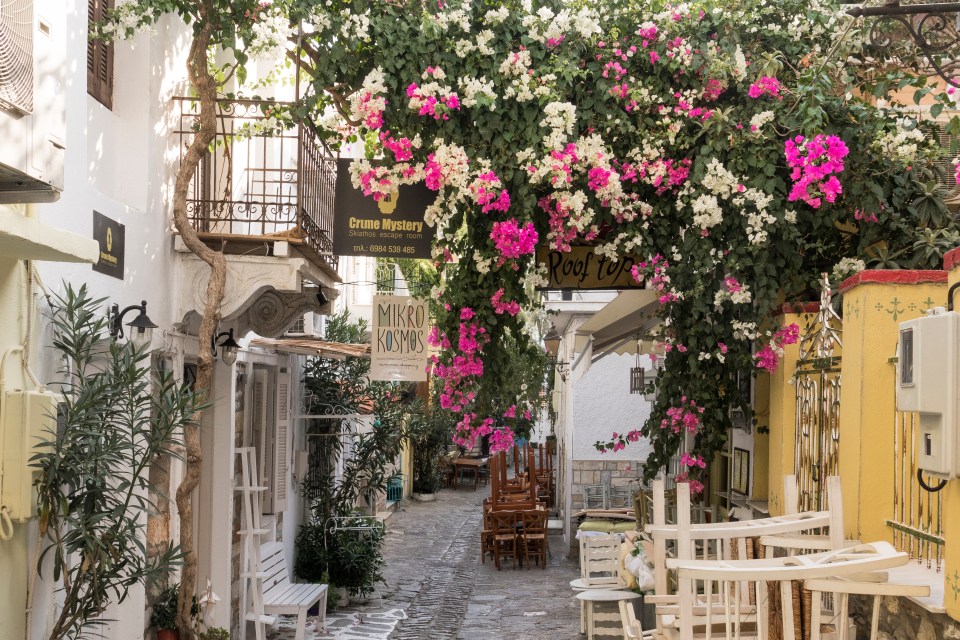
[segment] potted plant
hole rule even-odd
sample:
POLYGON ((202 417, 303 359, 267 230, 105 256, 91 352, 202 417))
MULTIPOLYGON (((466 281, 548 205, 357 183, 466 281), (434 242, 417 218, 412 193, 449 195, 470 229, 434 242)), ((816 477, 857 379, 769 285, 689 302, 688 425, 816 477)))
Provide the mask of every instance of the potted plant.
POLYGON ((430 411, 422 407, 418 411, 412 414, 407 425, 407 435, 412 445, 413 453, 413 485, 414 497, 420 500, 432 500, 435 494, 443 485, 444 470, 442 460, 452 433, 452 426, 447 413, 439 410, 430 411))
MULTIPOLYGON (((150 626, 156 629, 157 640, 179 640, 180 636, 177 618, 177 612, 179 592, 179 585, 175 584, 163 590, 151 609, 150 626)), ((199 612, 199 603, 194 595, 191 608, 191 616, 196 617, 199 612)))
POLYGON ((150 619, 150 626, 156 629, 157 640, 179 640, 179 634, 177 622, 177 606, 179 586, 175 585, 167 588, 162 592, 153 606, 150 619))
POLYGON ((230 634, 227 629, 220 627, 213 627, 205 630, 199 634, 199 640, 230 640, 230 634))
POLYGON ((332 585, 327 594, 335 587, 344 588, 351 597, 363 597, 373 593, 376 584, 384 581, 383 574, 384 559, 382 553, 384 534, 383 528, 378 526, 368 527, 370 520, 357 515, 355 520, 345 518, 340 522, 341 530, 324 532, 323 526, 316 523, 305 523, 301 528, 297 538, 297 549, 296 574, 303 579, 314 582, 318 581, 332 585))

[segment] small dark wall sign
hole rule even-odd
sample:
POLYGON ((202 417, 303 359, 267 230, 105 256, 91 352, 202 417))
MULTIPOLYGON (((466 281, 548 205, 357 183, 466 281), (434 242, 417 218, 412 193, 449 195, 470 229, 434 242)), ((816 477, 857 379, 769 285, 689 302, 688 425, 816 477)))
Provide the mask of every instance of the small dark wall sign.
POLYGON ((750 491, 750 452, 744 449, 734 448, 732 466, 733 476, 731 480, 731 490, 742 495, 749 495, 750 491))
POLYGON ((125 226, 95 211, 93 211, 93 238, 99 242, 99 261, 92 266, 95 271, 123 280, 124 275, 125 226))
POLYGON ((391 258, 430 258, 434 230, 425 224, 424 215, 427 207, 435 201, 436 195, 423 184, 403 185, 389 197, 378 202, 352 185, 349 170, 352 159, 338 159, 334 206, 333 254, 348 256, 367 256, 391 258))

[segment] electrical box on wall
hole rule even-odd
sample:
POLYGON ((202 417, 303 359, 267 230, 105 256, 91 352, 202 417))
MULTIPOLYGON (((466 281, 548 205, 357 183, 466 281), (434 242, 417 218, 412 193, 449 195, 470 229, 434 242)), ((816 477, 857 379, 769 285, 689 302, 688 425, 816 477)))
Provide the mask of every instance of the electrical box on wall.
POLYGON ((918 467, 929 474, 949 478, 960 475, 960 465, 958 428, 958 400, 960 393, 958 386, 958 365, 960 342, 960 313, 948 312, 941 308, 929 310, 926 316, 900 323, 897 376, 897 408, 901 411, 919 412, 919 426, 916 446, 918 467))
POLYGON ((33 481, 36 469, 30 465, 30 459, 35 453, 39 440, 49 438, 51 432, 55 433, 58 395, 52 393, 36 391, 4 391, 0 418, 0 506, 6 507, 12 520, 21 523, 36 515, 36 503, 33 481))

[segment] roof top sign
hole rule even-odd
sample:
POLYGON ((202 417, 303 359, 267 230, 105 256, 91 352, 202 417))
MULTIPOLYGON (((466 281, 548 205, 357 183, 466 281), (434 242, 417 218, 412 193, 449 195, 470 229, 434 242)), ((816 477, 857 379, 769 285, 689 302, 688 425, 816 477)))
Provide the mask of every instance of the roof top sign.
POLYGON ((540 247, 537 251, 537 261, 547 267, 549 283, 543 289, 618 289, 643 288, 643 284, 636 281, 632 274, 632 267, 638 262, 632 257, 625 257, 615 260, 594 252, 593 247, 581 246, 573 246, 569 252, 561 252, 540 247))

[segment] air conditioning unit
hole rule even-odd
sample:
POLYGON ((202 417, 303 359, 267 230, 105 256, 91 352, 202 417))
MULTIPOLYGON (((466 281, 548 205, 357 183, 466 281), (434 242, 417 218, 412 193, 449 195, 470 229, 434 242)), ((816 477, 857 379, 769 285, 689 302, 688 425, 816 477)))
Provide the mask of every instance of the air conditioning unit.
POLYGON ((63 169, 65 129, 65 89, 64 84, 66 36, 66 19, 62 9, 45 0, 0 0, 0 203, 52 202, 58 199, 63 186, 63 169))
POLYGON ((0 416, 0 507, 6 508, 11 520, 22 523, 36 515, 36 493, 33 484, 37 470, 31 463, 31 459, 39 450, 38 445, 41 440, 49 440, 57 432, 57 394, 48 392, 12 390, 3 392, 0 416))
POLYGON ((316 314, 311 312, 307 312, 290 327, 284 334, 286 337, 320 337, 320 333, 316 325, 318 319, 316 314))

